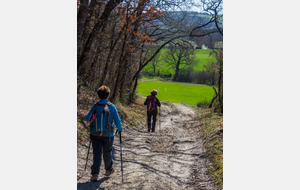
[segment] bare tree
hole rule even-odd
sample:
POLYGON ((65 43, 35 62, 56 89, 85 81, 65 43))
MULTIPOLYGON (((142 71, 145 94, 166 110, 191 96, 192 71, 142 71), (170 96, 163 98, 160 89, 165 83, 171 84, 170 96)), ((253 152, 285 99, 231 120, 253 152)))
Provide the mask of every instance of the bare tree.
POLYGON ((196 62, 195 56, 194 54, 194 50, 188 42, 176 42, 178 43, 174 43, 174 45, 171 45, 164 58, 165 62, 166 61, 172 70, 173 68, 175 72, 173 79, 173 81, 178 81, 179 72, 181 68, 185 68, 189 66, 193 66, 196 62))

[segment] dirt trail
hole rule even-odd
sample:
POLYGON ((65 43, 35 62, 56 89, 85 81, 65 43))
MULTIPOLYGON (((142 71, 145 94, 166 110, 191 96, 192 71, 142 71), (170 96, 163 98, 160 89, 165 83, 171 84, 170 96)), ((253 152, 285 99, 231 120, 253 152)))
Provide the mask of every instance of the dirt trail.
POLYGON ((155 133, 148 133, 146 125, 136 129, 129 129, 126 125, 122 135, 122 144, 124 176, 124 184, 122 181, 120 158, 120 147, 119 136, 115 136, 113 152, 113 157, 115 173, 109 178, 104 176, 103 162, 100 169, 99 182, 90 182, 90 167, 92 163, 92 153, 88 163, 87 172, 84 171, 87 148, 80 148, 78 152, 77 181, 77 190, 124 189, 210 189, 215 189, 212 184, 208 182, 207 169, 207 160, 204 155, 201 141, 196 132, 199 125, 193 109, 176 103, 173 108, 166 105, 162 105, 161 110, 161 130, 159 133, 159 121, 157 124, 155 133))

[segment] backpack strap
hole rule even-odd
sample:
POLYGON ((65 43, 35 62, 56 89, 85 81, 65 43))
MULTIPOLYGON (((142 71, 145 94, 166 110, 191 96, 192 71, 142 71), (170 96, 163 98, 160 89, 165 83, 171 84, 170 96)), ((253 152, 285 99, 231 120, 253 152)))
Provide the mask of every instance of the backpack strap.
POLYGON ((98 102, 93 105, 95 105, 93 113, 94 115, 96 113, 96 109, 99 107, 103 107, 105 109, 106 108, 106 110, 110 108, 108 107, 113 104, 110 102, 109 102, 105 104, 99 104, 99 102, 98 102), (107 105, 107 109, 106 106, 106 104, 107 105))
POLYGON ((106 102, 104 109, 106 110, 108 114, 107 115, 107 119, 106 117, 107 124, 105 124, 110 126, 111 125, 110 118, 110 113, 109 106, 113 105, 111 104, 113 103, 109 102, 107 104, 106 102))
POLYGON ((105 104, 99 104, 99 102, 95 103, 95 110, 94 113, 98 107, 105 107, 105 104))
POLYGON ((92 118, 95 113, 96 115, 96 109, 98 106, 99 105, 97 101, 94 105, 94 109, 91 115, 90 116, 89 120, 91 120, 91 118, 92 118))

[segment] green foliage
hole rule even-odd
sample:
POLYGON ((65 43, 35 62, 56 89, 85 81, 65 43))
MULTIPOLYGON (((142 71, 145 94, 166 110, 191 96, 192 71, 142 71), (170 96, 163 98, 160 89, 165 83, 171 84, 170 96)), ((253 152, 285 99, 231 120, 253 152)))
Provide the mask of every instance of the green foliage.
POLYGON ((201 100, 198 102, 197 102, 196 106, 199 108, 208 108, 209 104, 210 106, 211 100, 203 99, 201 100))
POLYGON ((185 83, 163 82, 148 81, 146 82, 139 82, 138 85, 138 94, 145 95, 145 96, 150 95, 151 90, 155 89, 159 91, 157 96, 159 100, 163 100, 172 102, 177 103, 184 103, 188 105, 195 106, 199 102, 205 100, 209 100, 213 99, 214 91, 211 86, 205 85, 191 84, 185 83))

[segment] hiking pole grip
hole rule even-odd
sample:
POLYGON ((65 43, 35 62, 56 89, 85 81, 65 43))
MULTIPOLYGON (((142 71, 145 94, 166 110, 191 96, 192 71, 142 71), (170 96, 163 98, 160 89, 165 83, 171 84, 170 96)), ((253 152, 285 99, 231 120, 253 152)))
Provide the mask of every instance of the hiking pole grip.
POLYGON ((91 141, 90 139, 89 145, 88 152, 86 160, 85 170, 86 172, 86 170, 88 159, 90 149, 91 141))
POLYGON ((122 179, 122 184, 123 182, 123 168, 122 155, 122 144, 121 131, 119 131, 120 141, 120 151, 121 161, 121 165, 122 179))

